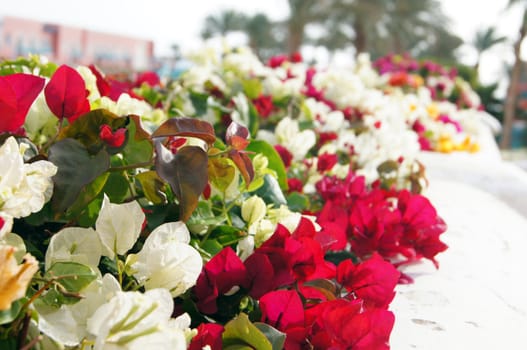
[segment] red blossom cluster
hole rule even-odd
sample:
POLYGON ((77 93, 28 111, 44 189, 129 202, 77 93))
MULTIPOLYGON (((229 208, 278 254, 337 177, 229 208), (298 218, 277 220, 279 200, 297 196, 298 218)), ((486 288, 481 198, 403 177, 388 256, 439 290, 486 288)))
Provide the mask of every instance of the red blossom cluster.
MULTIPOLYGON (((394 289, 401 274, 378 254, 374 254, 368 259, 356 264, 349 259, 344 260, 336 266, 324 258, 325 250, 319 240, 314 225, 307 219, 302 219, 297 229, 291 234, 284 226, 279 225, 273 236, 243 262, 230 247, 225 248, 206 264, 193 290, 198 310, 214 319, 219 311, 218 306, 222 299, 231 298, 234 293, 240 298, 249 297, 258 302, 256 318, 286 334, 284 349, 388 349, 389 336, 394 322, 394 316, 387 308, 395 294, 394 289)), ((193 339, 189 349, 199 349, 208 344, 213 349, 221 349, 222 328, 216 324, 203 323, 198 328, 198 335, 193 339)))
POLYGON ((363 260, 376 252, 398 265, 418 260, 422 258, 428 259, 438 266, 435 256, 446 249, 447 245, 440 241, 440 236, 446 229, 446 225, 427 198, 419 194, 414 194, 406 190, 385 190, 374 184, 371 189, 366 186, 364 178, 351 174, 343 180, 333 177, 326 176, 317 183, 316 187, 324 202, 323 208, 318 214, 318 223, 322 226, 326 236, 332 237, 330 248, 336 250, 344 249, 349 242, 351 251, 363 260))

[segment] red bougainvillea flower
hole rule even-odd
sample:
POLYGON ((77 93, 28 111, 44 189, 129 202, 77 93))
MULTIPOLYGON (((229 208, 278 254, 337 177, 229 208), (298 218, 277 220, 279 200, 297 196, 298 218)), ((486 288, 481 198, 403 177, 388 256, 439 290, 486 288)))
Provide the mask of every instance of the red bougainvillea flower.
POLYGON ((266 118, 273 112, 274 108, 273 99, 272 101, 272 96, 268 95, 262 95, 252 100, 252 102, 254 105, 258 113, 261 117, 266 118))
POLYGON ((188 349, 191 350, 202 350, 205 346, 209 346, 210 350, 222 350, 222 335, 224 328, 222 325, 213 323, 205 323, 201 324, 197 327, 198 334, 193 337, 188 349))
POLYGON ((349 219, 349 223, 352 229, 352 250, 361 257, 367 256, 374 252, 378 252, 385 257, 392 257, 398 254, 400 251, 398 244, 402 234, 402 228, 400 224, 400 214, 398 210, 394 210, 387 202, 376 199, 375 196, 368 196, 357 201, 351 212, 349 219))
POLYGON ((267 293, 260 300, 260 307, 262 314, 261 321, 266 323, 276 328, 281 331, 286 333, 286 338, 284 346, 285 350, 301 349, 302 345, 305 341, 308 332, 304 325, 304 308, 300 297, 296 291, 286 290, 280 290, 267 293))
POLYGON ((88 94, 83 77, 74 69, 65 65, 61 65, 53 75, 44 90, 46 101, 52 113, 60 119, 66 118, 71 123, 81 115, 90 111, 90 105, 87 98, 88 94))
POLYGON ((104 143, 111 147, 117 148, 122 146, 126 138, 126 128, 120 128, 113 132, 111 126, 104 124, 100 126, 99 136, 104 143))
POLYGON ((45 79, 32 75, 19 73, 9 75, 0 77, 0 132, 9 132, 13 133, 18 131, 23 126, 27 114, 30 107, 44 86, 45 79))
POLYGON ((159 86, 161 83, 160 79, 157 73, 156 73, 152 71, 147 71, 140 73, 136 78, 134 85, 135 87, 139 87, 144 83, 152 87, 159 86))
POLYGON ((258 252, 254 252, 244 262, 247 270, 249 295, 254 298, 258 299, 268 292, 275 288, 275 273, 271 261, 267 255, 258 252))
POLYGON ((297 192, 302 193, 303 191, 303 184, 301 180, 296 178, 288 178, 287 182, 288 184, 288 193, 297 192))
POLYGON ((299 63, 303 61, 303 58, 301 53, 299 52, 295 52, 291 54, 290 57, 291 62, 295 63, 299 63))
POLYGON ((419 256, 422 256, 430 260, 438 267, 438 262, 434 259, 437 254, 447 249, 447 245, 440 241, 439 236, 448 229, 442 218, 437 215, 437 211, 426 197, 418 194, 413 194, 406 190, 399 192, 398 201, 398 208, 402 215, 402 222, 404 234, 401 241, 403 245, 411 246, 419 256))
POLYGON ((337 267, 337 281, 347 289, 355 298, 359 298, 363 300, 366 307, 387 308, 395 295, 394 289, 400 277, 400 272, 390 263, 386 261, 378 254, 374 253, 371 258, 356 265, 350 259, 342 261, 337 267))
POLYGON ((198 279, 194 288, 194 292, 197 299, 197 305, 200 311, 206 314, 213 314, 218 311, 216 301, 219 296, 229 292, 234 286, 242 286, 247 287, 248 283, 247 278, 247 271, 242 261, 230 247, 226 247, 217 254, 209 261, 205 265, 198 279))
POLYGON ((283 146, 278 144, 274 146, 275 149, 280 156, 283 162, 285 167, 288 168, 291 164, 293 157, 292 153, 286 148, 283 146))
POLYGON ((284 63, 288 61, 288 57, 285 55, 276 55, 278 56, 274 56, 269 59, 267 65, 271 67, 271 68, 275 68, 279 67, 284 63))
POLYGON ((320 173, 324 173, 332 169, 334 165, 338 163, 338 158, 336 154, 334 154, 324 153, 318 157, 317 167, 317 171, 320 173))
POLYGON ((364 309, 360 299, 350 301, 343 299, 338 299, 319 304, 305 311, 306 326, 311 326, 310 342, 316 350, 331 349, 340 350, 355 349, 364 350, 385 350, 389 349, 389 338, 394 322, 394 315, 389 311, 381 309, 364 309))
POLYGON ((110 83, 109 82, 105 77, 103 74, 95 65, 92 64, 88 66, 91 72, 95 75, 97 88, 101 96, 109 96, 111 91, 110 83))

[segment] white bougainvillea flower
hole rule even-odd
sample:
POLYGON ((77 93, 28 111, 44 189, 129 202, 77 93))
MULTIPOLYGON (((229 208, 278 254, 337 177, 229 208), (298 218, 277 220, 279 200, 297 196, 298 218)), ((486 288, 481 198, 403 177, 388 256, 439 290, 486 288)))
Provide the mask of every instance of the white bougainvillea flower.
POLYGON ((135 201, 123 204, 115 204, 111 203, 106 195, 104 195, 103 203, 96 221, 96 231, 99 237, 103 247, 103 255, 113 259, 116 254, 122 255, 132 248, 137 240, 142 229, 142 225, 145 219, 145 216, 139 204, 135 201))
POLYGON ((80 263, 92 267, 96 271, 102 254, 102 246, 98 235, 92 228, 70 227, 62 230, 52 236, 45 257, 45 265, 46 271, 54 263, 60 261, 68 261, 80 263))
POLYGON ((23 144, 19 146, 14 137, 9 137, 0 148, 0 164, 2 164, 0 171, 0 215, 16 218, 24 217, 40 210, 43 206, 50 198, 52 193, 53 185, 51 177, 57 173, 57 168, 53 163, 43 160, 28 164, 24 164, 23 155, 28 146, 23 144))
POLYGON ((284 117, 278 124, 275 130, 276 139, 278 143, 284 146, 292 153, 295 160, 302 160, 306 155, 310 148, 314 146, 316 142, 316 136, 313 130, 306 130, 300 131, 299 128, 298 122, 288 117, 284 117))
POLYGON ((148 290, 158 288, 164 288, 170 291, 171 297, 176 297, 182 294, 188 289, 194 285, 202 269, 202 259, 198 251, 189 245, 190 237, 189 231, 183 222, 172 222, 161 225, 152 232, 145 241, 141 251, 133 258, 135 262, 131 265, 134 277, 148 290))
POLYGON ((93 350, 137 349, 141 348, 162 349, 186 349, 187 345, 184 332, 173 322, 169 322, 173 309, 173 301, 169 292, 165 289, 153 289, 144 293, 136 292, 119 292, 108 302, 99 307, 87 321, 87 329, 95 338, 93 350))
POLYGON ((87 321, 99 307, 109 301, 116 293, 122 291, 118 282, 111 274, 106 274, 101 278, 97 279, 81 291, 83 298, 77 303, 70 305, 63 304, 59 309, 37 302, 34 306, 39 315, 38 327, 41 331, 52 339, 68 347, 74 347, 80 344, 82 340, 90 336, 87 330, 87 321))
POLYGON ((38 269, 38 262, 32 255, 28 254, 25 255, 22 264, 19 265, 15 257, 15 248, 11 246, 1 245, 0 248, 0 311, 8 310, 13 302, 21 298, 25 295, 28 285, 34 275, 38 269))
POLYGON ((265 203, 262 198, 255 195, 250 197, 242 203, 241 210, 242 218, 250 225, 263 219, 266 214, 267 208, 265 203))

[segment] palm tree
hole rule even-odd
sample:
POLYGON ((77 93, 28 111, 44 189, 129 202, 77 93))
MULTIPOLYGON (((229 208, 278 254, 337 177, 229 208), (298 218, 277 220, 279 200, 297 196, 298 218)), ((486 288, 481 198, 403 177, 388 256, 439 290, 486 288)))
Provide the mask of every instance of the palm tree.
POLYGON ((500 143, 500 148, 504 149, 509 148, 511 142, 512 130, 514 122, 517 97, 518 91, 518 87, 521 75, 522 67, 522 61, 520 55, 520 48, 523 41, 527 34, 527 0, 509 0, 508 9, 516 5, 520 5, 523 6, 523 15, 521 24, 518 32, 518 36, 513 48, 515 60, 512 69, 504 106, 503 131, 500 143))
POLYGON ((207 39, 217 35, 224 36, 230 32, 236 31, 240 31, 244 30, 247 22, 247 17, 245 14, 238 12, 234 10, 226 10, 216 15, 210 15, 206 17, 203 28, 201 33, 202 39, 207 39))
POLYGON ((475 71, 479 73, 479 68, 480 62, 482 55, 493 47, 498 44, 506 41, 508 39, 504 36, 498 36, 495 26, 490 26, 490 27, 482 29, 477 32, 473 41, 473 45, 477 52, 477 57, 476 62, 474 66, 475 71))

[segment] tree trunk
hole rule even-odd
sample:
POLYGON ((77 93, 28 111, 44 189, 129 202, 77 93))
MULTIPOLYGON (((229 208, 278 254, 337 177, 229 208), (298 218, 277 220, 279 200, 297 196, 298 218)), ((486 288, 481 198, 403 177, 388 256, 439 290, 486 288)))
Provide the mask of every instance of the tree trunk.
POLYGON ((521 44, 526 35, 527 25, 526 21, 527 17, 527 11, 524 13, 522 27, 521 27, 518 39, 515 43, 514 50, 515 61, 511 73, 509 85, 504 106, 503 130, 500 142, 500 149, 506 149, 510 147, 512 135, 512 130, 514 122, 519 81, 520 81, 522 64, 520 53, 521 44))
POLYGON ((353 23, 353 28, 355 32, 354 44, 356 51, 356 55, 360 54, 358 53, 366 52, 367 46, 367 37, 362 20, 357 18, 354 24, 353 23))
POLYGON ((288 26, 288 39, 287 50, 290 55, 299 52, 302 44, 304 32, 304 23, 299 23, 301 22, 291 19, 288 26))

